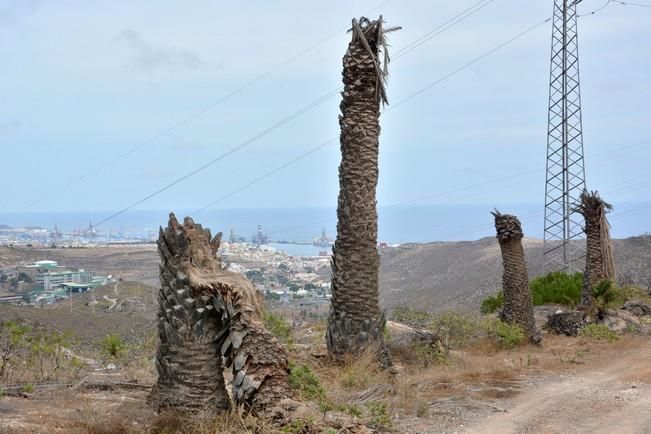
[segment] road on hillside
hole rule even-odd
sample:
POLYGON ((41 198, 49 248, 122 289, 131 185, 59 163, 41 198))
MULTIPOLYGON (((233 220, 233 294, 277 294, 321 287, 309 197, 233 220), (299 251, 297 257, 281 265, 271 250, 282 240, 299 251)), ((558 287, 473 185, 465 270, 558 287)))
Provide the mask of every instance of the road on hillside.
POLYGON ((645 345, 622 357, 615 357, 601 366, 589 368, 575 375, 551 378, 539 386, 525 391, 515 399, 512 406, 502 413, 494 413, 465 427, 467 433, 616 433, 620 434, 633 433, 651 433, 651 346, 645 345))

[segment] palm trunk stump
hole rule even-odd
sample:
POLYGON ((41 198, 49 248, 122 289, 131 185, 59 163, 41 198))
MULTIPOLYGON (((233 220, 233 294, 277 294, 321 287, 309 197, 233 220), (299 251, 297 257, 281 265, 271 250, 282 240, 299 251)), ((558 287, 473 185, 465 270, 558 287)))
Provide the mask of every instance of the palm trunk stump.
POLYGON ((581 306, 590 307, 593 303, 592 290, 604 280, 615 280, 615 272, 611 241, 609 230, 609 224, 606 217, 607 212, 612 210, 612 206, 601 199, 598 193, 585 191, 581 194, 580 201, 575 210, 582 214, 585 220, 586 245, 586 261, 581 299, 581 306))
POLYGON ((326 341, 329 354, 337 359, 369 350, 378 350, 384 363, 390 363, 383 342, 383 332, 386 320, 379 306, 379 255, 377 247, 377 225, 376 190, 378 179, 379 117, 381 103, 387 103, 384 85, 388 58, 383 34, 394 29, 383 29, 382 17, 374 22, 364 18, 352 21, 352 39, 343 60, 343 77, 344 89, 342 93, 340 124, 340 146, 342 157, 339 169, 340 188, 337 213, 337 237, 333 248, 332 269, 332 299, 326 341), (379 59, 384 50, 384 61, 379 59))
POLYGON ((225 387, 223 359, 233 372, 232 398, 236 403, 256 412, 264 411, 268 406, 291 394, 288 382, 288 364, 285 352, 280 343, 263 327, 261 306, 257 291, 250 282, 241 275, 223 270, 220 261, 216 255, 221 239, 221 232, 213 239, 209 231, 186 217, 182 226, 171 213, 167 228, 160 230, 158 249, 161 260, 158 322, 159 342, 156 357, 156 365, 159 377, 152 393, 152 403, 157 410, 168 408, 184 413, 223 410, 230 408, 230 400, 225 387))
POLYGON ((541 343, 542 337, 535 324, 532 295, 530 287, 522 243, 523 233, 520 221, 516 216, 500 213, 496 211, 492 213, 495 218, 495 225, 501 250, 503 266, 503 278, 502 282, 504 297, 504 304, 499 318, 506 323, 519 325, 530 340, 535 343, 541 343))

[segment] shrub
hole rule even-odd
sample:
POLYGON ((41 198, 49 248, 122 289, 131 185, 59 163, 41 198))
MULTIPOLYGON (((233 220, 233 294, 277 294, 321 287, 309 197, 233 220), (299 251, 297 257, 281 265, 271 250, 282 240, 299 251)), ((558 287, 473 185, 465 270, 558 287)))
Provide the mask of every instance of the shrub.
POLYGON ((601 316, 611 304, 615 301, 616 295, 613 289, 613 282, 610 280, 602 280, 596 287, 592 288, 592 295, 594 299, 594 309, 596 309, 597 314, 601 316))
POLYGON ((26 336, 30 330, 27 326, 26 326, 14 321, 8 320, 0 323, 0 379, 2 379, 14 359, 18 358, 22 351, 27 346, 26 336))
POLYGON ((34 384, 30 383, 27 383, 22 386, 22 391, 29 394, 34 392, 35 391, 35 387, 34 384))
POLYGON ((433 319, 433 315, 431 313, 418 310, 403 306, 395 308, 391 317, 394 321, 422 326, 426 326, 433 319))
POLYGON ((488 297, 483 300, 481 304, 480 310, 482 314, 488 314, 495 313, 498 309, 502 307, 504 300, 504 296, 502 290, 494 295, 488 297))
POLYGON ((412 349, 415 353, 416 359, 423 363, 423 367, 427 367, 435 362, 440 362, 445 361, 445 358, 437 346, 425 343, 414 342, 412 345, 412 349))
POLYGON ((302 398, 319 402, 325 402, 325 391, 320 382, 319 378, 312 372, 308 366, 302 364, 298 365, 290 363, 289 383, 291 388, 298 392, 302 398))
POLYGON ((541 277, 533 279, 530 284, 532 291, 534 305, 553 304, 560 304, 574 307, 580 303, 581 292, 583 283, 583 276, 580 272, 569 274, 562 272, 553 272, 541 277))
POLYGON ((467 344, 469 340, 478 334, 479 328, 477 320, 467 315, 457 312, 450 311, 437 315, 431 323, 431 328, 434 333, 441 338, 447 348, 457 349, 467 344))
POLYGON ((306 420, 298 419, 293 421, 289 424, 285 426, 280 431, 287 434, 300 434, 310 432, 310 425, 306 420))
POLYGON ((371 421, 373 425, 383 427, 391 427, 391 418, 387 410, 386 404, 382 402, 371 402, 367 404, 371 417, 371 421))
POLYGON ((604 324, 591 323, 583 327, 580 332, 581 336, 594 340, 601 341, 605 340, 611 342, 619 338, 618 336, 604 324))
POLYGON ((292 331, 290 325, 286 322, 282 316, 269 312, 265 312, 264 319, 265 326, 270 332, 282 342, 290 346, 293 346, 292 331))
POLYGON ((125 345, 120 336, 116 334, 110 334, 105 336, 100 343, 102 351, 106 354, 113 357, 118 357, 122 353, 125 348, 125 345))
POLYGON ((493 320, 491 321, 487 321, 484 325, 488 337, 495 340, 503 349, 512 349, 522 344, 527 340, 524 332, 521 327, 515 324, 509 324, 499 320, 493 320))

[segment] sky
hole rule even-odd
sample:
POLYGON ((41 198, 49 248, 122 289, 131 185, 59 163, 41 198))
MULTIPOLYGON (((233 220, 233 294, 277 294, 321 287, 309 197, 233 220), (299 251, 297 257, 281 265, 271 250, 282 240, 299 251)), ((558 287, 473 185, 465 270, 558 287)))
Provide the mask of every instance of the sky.
MULTIPOLYGON (((3 185, 0 215, 16 211, 44 196, 51 195, 26 210, 92 212, 122 209, 250 139, 341 85, 341 60, 350 37, 346 32, 352 17, 383 15, 388 24, 403 27, 388 36, 394 53, 477 2, 473 0, 439 1, 289 1, 168 1, 108 2, 73 0, 0 0, 0 181, 3 185), (176 128, 169 129, 270 70, 255 83, 176 128), (61 189, 86 172, 104 166, 90 177, 61 189), (125 152, 130 154, 107 165, 125 152)), ((417 199, 419 204, 543 204, 551 23, 546 23, 509 45, 381 115, 379 206, 417 199), (525 172, 529 174, 498 182, 491 181, 525 172)), ((612 3, 596 14, 579 18, 580 56, 587 185, 614 204, 647 201, 651 194, 651 144, 631 146, 651 139, 651 55, 651 9, 612 3)), ((339 95, 335 95, 308 112, 239 149, 203 171, 138 205, 136 209, 199 209, 338 135, 339 95)), ((388 102, 399 102, 552 15, 552 0, 497 1, 389 64, 388 102)), ((336 141, 214 206, 225 208, 335 207, 338 190, 337 171, 340 155, 336 141)), ((582 14, 602 7, 604 1, 585 0, 578 6, 582 14)))

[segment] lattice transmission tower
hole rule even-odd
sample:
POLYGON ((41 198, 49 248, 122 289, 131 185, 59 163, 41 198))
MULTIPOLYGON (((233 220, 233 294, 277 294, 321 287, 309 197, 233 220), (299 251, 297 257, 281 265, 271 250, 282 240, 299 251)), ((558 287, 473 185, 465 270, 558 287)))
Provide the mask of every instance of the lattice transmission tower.
POLYGON ((582 0, 554 0, 549 97, 547 156, 545 205, 544 242, 544 271, 573 271, 578 269, 577 261, 585 256, 584 243, 572 241, 583 238, 582 216, 572 210, 585 186, 579 68, 578 42, 576 5, 582 0))

